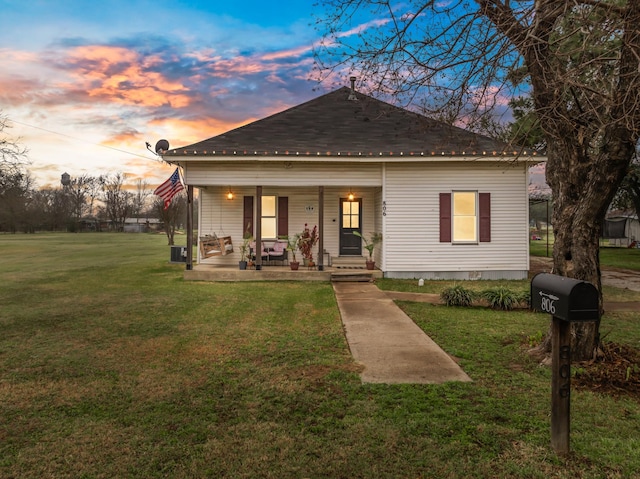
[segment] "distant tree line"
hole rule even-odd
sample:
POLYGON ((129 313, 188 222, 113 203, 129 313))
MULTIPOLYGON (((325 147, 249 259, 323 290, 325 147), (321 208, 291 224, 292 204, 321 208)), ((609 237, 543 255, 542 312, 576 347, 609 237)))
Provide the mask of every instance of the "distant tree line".
POLYGON ((96 176, 85 174, 74 177, 67 174, 62 175, 60 187, 37 188, 30 172, 27 151, 19 142, 3 133, 9 126, 7 117, 0 115, 0 233, 33 233, 37 231, 124 231, 125 219, 130 218, 159 218, 163 223, 171 245, 176 226, 186 222, 186 194, 175 196, 168 210, 163 209, 163 201, 152 194, 153 189, 143 180, 139 179, 129 182, 126 174, 118 173, 96 176))

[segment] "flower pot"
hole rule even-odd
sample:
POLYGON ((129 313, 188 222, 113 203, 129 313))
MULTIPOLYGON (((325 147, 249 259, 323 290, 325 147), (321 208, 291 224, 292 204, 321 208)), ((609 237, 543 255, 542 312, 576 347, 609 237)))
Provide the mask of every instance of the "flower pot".
POLYGON ((242 270, 246 270, 247 268, 247 261, 239 261, 239 269, 242 270))
POLYGON ((367 260, 366 263, 366 269, 369 270, 374 270, 375 268, 375 261, 371 261, 367 260))
POLYGON ((299 266, 299 262, 295 261, 291 261, 290 263, 289 261, 290 269, 293 270, 298 270, 299 266))

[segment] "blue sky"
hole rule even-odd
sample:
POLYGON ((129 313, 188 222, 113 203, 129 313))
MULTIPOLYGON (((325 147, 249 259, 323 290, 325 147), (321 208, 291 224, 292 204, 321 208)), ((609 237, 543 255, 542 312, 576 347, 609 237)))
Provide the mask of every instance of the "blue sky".
POLYGON ((313 66, 313 44, 320 36, 313 26, 314 1, 212 1, 114 0, 98 2, 71 0, 0 0, 0 111, 12 121, 13 127, 5 132, 18 137, 29 150, 30 167, 38 186, 58 185, 61 173, 67 172, 71 175, 124 172, 134 178, 144 178, 152 185, 163 180, 171 170, 144 149, 145 140, 154 145, 159 138, 167 138, 174 147, 201 140, 305 101, 335 86, 320 86, 310 79, 313 66))

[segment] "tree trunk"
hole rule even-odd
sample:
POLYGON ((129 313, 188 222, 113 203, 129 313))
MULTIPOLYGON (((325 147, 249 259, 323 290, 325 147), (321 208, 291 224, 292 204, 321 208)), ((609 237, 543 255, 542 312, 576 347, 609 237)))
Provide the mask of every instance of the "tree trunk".
MULTIPOLYGON (((551 187, 555 201, 552 220, 555 241, 553 250, 554 270, 556 274, 590 282, 598 289, 601 314, 603 309, 599 252, 599 242, 603 223, 607 209, 625 174, 633 151, 633 146, 627 135, 613 130, 606 135, 601 149, 597 152, 591 151, 587 142, 583 145, 579 142, 580 134, 566 137, 561 141, 550 141, 548 161, 546 171, 547 182, 551 187)), ((572 357, 578 361, 592 359, 600 344, 599 328, 600 322, 579 322, 572 324, 572 357)), ((541 347, 544 352, 550 352, 550 333, 541 347)))

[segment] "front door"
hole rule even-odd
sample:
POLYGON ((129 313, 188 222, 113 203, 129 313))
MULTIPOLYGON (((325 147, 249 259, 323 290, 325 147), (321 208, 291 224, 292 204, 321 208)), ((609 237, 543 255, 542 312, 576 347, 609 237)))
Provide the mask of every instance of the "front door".
POLYGON ((361 224, 362 214, 361 199, 349 200, 345 198, 340 198, 340 227, 339 256, 362 256, 362 239, 352 233, 355 231, 362 233, 361 224))

